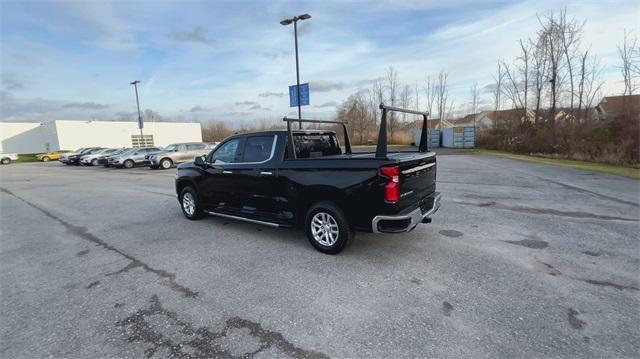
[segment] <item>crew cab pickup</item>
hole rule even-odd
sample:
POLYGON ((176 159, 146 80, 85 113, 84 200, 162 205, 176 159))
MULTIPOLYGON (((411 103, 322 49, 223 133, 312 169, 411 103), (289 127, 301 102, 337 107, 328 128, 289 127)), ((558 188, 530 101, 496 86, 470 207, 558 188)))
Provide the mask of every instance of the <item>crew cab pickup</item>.
POLYGON ((284 118, 289 129, 240 134, 225 139, 209 154, 178 166, 175 182, 176 192, 184 215, 189 219, 197 219, 206 214, 278 227, 303 226, 311 243, 319 251, 330 254, 338 253, 351 241, 355 231, 382 233, 399 233, 413 230, 418 224, 431 222, 431 217, 440 207, 440 195, 436 190, 436 154, 428 150, 426 142, 426 113, 423 128, 425 142, 421 142, 419 151, 405 152, 387 152, 386 135, 386 111, 418 112, 380 105, 383 110, 378 147, 375 152, 352 153, 346 125, 340 122, 307 120, 301 122, 321 122, 344 126, 344 151, 340 145, 337 132, 327 130, 291 130, 291 119, 284 118))

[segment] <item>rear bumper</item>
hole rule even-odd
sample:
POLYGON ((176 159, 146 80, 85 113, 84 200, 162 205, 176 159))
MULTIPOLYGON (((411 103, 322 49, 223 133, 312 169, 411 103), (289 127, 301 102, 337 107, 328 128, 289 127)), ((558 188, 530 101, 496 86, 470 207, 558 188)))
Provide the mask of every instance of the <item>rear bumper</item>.
POLYGON ((372 221, 372 231, 375 233, 401 233, 411 231, 420 223, 429 223, 431 220, 430 216, 437 212, 440 206, 441 193, 435 191, 433 194, 425 198, 423 202, 416 208, 405 214, 393 215, 379 215, 374 217, 372 221))

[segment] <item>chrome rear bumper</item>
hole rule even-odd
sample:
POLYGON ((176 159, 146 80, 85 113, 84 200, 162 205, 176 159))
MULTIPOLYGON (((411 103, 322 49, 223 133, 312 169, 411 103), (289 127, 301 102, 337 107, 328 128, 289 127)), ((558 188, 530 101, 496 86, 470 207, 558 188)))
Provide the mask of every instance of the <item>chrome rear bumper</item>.
POLYGON ((419 224, 425 222, 430 222, 430 216, 437 212, 440 206, 441 193, 435 192, 434 194, 426 198, 425 206, 420 206, 407 214, 399 215, 379 215, 374 217, 372 221, 372 231, 375 233, 401 233, 411 231, 419 224))

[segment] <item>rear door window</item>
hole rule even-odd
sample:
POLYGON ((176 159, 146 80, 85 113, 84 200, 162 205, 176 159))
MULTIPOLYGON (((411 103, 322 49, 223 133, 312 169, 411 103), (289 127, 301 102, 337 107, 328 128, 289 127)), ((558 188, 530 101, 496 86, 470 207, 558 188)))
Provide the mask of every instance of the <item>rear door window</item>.
POLYGON ((275 136, 272 135, 268 136, 251 136, 246 139, 245 143, 244 154, 242 162, 262 162, 267 160, 271 157, 271 153, 273 146, 275 136))

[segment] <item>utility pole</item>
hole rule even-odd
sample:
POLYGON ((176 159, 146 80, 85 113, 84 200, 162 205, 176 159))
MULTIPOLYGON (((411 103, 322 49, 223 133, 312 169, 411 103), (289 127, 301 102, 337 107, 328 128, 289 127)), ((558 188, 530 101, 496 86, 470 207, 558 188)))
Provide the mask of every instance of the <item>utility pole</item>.
POLYGON ((140 134, 141 138, 140 139, 140 143, 147 143, 144 141, 143 132, 143 123, 140 110, 139 99, 137 87, 137 84, 141 82, 138 80, 136 80, 130 83, 130 84, 134 86, 136 99, 137 108, 138 116, 138 126, 140 130, 140 134))
POLYGON ((281 25, 286 26, 292 23, 294 24, 295 53, 296 65, 296 73, 297 105, 298 109, 299 129, 303 128, 302 127, 301 116, 301 108, 300 87, 299 64, 298 46, 297 27, 297 21, 302 20, 310 19, 312 15, 306 14, 302 14, 304 15, 294 16, 293 18, 282 20, 280 23, 281 25))

